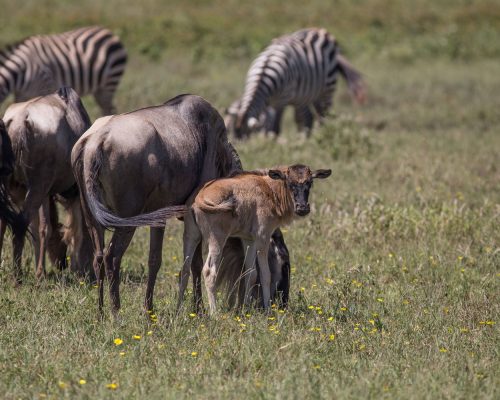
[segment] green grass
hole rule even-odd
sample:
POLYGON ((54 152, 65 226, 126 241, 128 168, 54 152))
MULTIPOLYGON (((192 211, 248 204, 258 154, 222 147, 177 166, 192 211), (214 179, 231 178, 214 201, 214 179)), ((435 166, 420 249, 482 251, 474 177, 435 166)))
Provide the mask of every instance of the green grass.
MULTIPOLYGON (((69 272, 53 272, 39 288, 34 284, 32 250, 25 257, 26 282, 19 290, 11 287, 11 245, 5 249, 0 270, 0 391, 4 398, 251 398, 499 398, 500 386, 499 341, 500 283, 500 74, 500 9, 494 1, 418 1, 411 5, 402 1, 311 1, 306 10, 295 2, 264 7, 264 2, 170 2, 169 7, 156 0, 126 7, 115 1, 82 5, 78 2, 49 1, 5 2, 6 13, 0 14, 3 44, 34 32, 58 31, 85 23, 101 23, 120 31, 130 52, 130 63, 116 99, 122 111, 157 103, 184 91, 201 94, 222 111, 241 92, 248 63, 272 37, 306 25, 326 26, 340 39, 351 61, 364 73, 369 87, 369 102, 363 107, 353 106, 343 83, 335 95, 334 116, 306 142, 297 135, 290 113, 286 114, 283 138, 277 141, 258 136, 235 144, 247 169, 302 161, 316 168, 333 168, 332 177, 315 185, 312 195, 312 215, 286 228, 285 239, 290 249, 293 275, 289 310, 266 315, 254 309, 246 314, 224 313, 214 319, 190 316, 189 302, 181 316, 175 316, 176 276, 182 258, 181 223, 170 222, 164 244, 163 263, 156 288, 157 325, 148 325, 142 314, 149 234, 146 229, 139 230, 122 263, 122 309, 118 323, 110 317, 99 323, 96 317, 97 289, 77 281, 69 272), (124 340, 119 347, 113 343, 115 337, 124 340), (115 390, 105 387, 110 383, 119 384, 115 390)), ((84 99, 93 117, 98 116, 94 102, 84 99)))

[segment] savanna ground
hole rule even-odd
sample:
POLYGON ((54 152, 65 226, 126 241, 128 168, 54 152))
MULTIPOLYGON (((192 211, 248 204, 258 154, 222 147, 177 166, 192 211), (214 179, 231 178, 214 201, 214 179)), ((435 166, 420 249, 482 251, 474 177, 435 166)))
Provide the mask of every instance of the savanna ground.
MULTIPOLYGON (((66 273, 53 272, 39 288, 34 285, 32 251, 25 258, 26 283, 19 289, 12 288, 10 246, 5 251, 0 273, 0 397, 9 398, 283 398, 499 398, 500 386, 499 350, 500 208, 500 3, 493 1, 415 1, 392 0, 251 2, 221 1, 162 2, 158 0, 135 2, 19 1, 5 0, 0 15, 1 45, 34 33, 61 31, 85 24, 100 24, 111 27, 122 36, 130 55, 129 66, 117 96, 118 108, 123 111, 161 102, 177 94, 189 92, 202 95, 222 110, 241 92, 248 64, 272 37, 306 26, 324 26, 336 35, 349 59, 365 74, 370 98, 364 107, 353 106, 343 83, 335 95, 334 115, 306 141, 298 135, 288 113, 281 142, 257 136, 247 142, 235 144, 247 169, 297 161, 334 170, 332 177, 314 185, 312 215, 286 228, 284 236, 291 252, 292 278, 290 309, 284 311, 275 309, 268 315, 253 309, 242 313, 225 312, 214 319, 190 315, 189 306, 178 317, 174 314, 177 275, 181 262, 181 222, 169 223, 156 293, 157 324, 147 325, 142 314, 149 232, 140 229, 122 263, 122 311, 119 323, 108 316, 103 323, 96 319, 96 289, 66 273)), ((98 115, 93 99, 84 99, 93 117, 98 115)))

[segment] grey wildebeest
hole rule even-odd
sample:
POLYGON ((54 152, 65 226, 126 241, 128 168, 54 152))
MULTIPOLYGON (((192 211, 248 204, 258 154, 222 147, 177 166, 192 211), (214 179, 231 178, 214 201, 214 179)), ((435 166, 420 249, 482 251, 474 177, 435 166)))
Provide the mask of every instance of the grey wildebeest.
MULTIPOLYGON (((15 210, 9 195, 7 187, 9 176, 13 173, 14 167, 15 159, 10 138, 7 133, 4 122, 0 118, 0 221, 3 221, 3 224, 11 230, 14 236, 17 236, 24 231, 23 226, 24 226, 22 216, 15 210)), ((0 239, 0 253, 1 255, 2 244, 3 240, 0 239)), ((5 233, 5 227, 0 233, 1 234, 5 233)))
MULTIPOLYGON (((236 152, 227 140, 224 122, 216 110, 201 97, 190 95, 180 95, 159 106, 149 107, 128 113, 98 119, 76 144, 72 152, 73 169, 80 189, 85 218, 94 244, 94 267, 99 287, 99 312, 102 313, 104 272, 108 278, 112 309, 115 313, 120 307, 119 287, 121 259, 129 244, 137 226, 151 225, 147 286, 144 306, 146 311, 153 310, 153 296, 156 278, 162 259, 162 242, 166 218, 181 215, 199 187, 208 181, 241 170, 241 163, 236 152), (108 246, 104 249, 104 231, 105 227, 115 227, 114 233, 108 246)), ((201 306, 201 245, 191 261, 196 312, 201 306)), ((243 251, 236 242, 233 247, 228 247, 225 253, 228 260, 240 260, 245 257, 243 251)), ((282 236, 276 243, 282 251, 275 259, 275 263, 288 261, 282 236)), ((234 274, 227 274, 219 283, 233 289, 237 280, 234 274)), ((283 280, 283 298, 288 296, 288 273, 283 280)))
MULTIPOLYGON (((258 259, 263 305, 268 308, 275 289, 276 277, 271 276, 268 261, 268 254, 271 235, 279 227, 290 222, 297 216, 306 216, 310 211, 308 199, 313 180, 326 178, 331 175, 331 170, 321 170, 311 171, 309 167, 299 164, 267 170, 243 172, 230 177, 207 182, 196 196, 190 210, 185 216, 184 251, 185 260, 179 290, 179 302, 187 285, 187 277, 193 255, 202 240, 208 245, 208 255, 202 270, 207 291, 211 315, 216 312, 215 291, 216 287, 217 271, 222 260, 223 249, 228 237, 240 237, 247 250, 245 261, 246 271, 252 270, 258 259)), ((249 275, 245 286, 247 303, 249 283, 252 279, 249 275)))
POLYGON ((133 236, 136 226, 151 225, 147 288, 145 300, 145 310, 152 310, 154 288, 157 274, 161 264, 161 252, 166 217, 182 216, 185 203, 196 189, 205 182, 228 174, 239 167, 239 159, 227 139, 224 122, 216 110, 201 97, 190 95, 180 95, 159 106, 154 106, 123 114, 98 119, 76 144, 72 152, 72 165, 79 186, 86 223, 90 231, 94 247, 94 268, 99 287, 99 310, 102 314, 104 271, 108 279, 113 313, 120 309, 119 285, 121 260, 133 236), (104 250, 104 231, 105 227, 115 227, 109 246, 104 250))
MULTIPOLYGON (((23 226, 19 235, 14 235, 13 242, 15 277, 19 283, 21 276, 21 260, 26 230, 30 223, 35 245, 36 275, 38 279, 45 275, 45 253, 48 245, 50 258, 59 260, 60 268, 65 266, 66 249, 58 230, 57 213, 53 197, 59 194, 67 198, 67 205, 73 225, 78 223, 80 210, 75 181, 70 164, 70 153, 74 144, 80 136, 90 125, 90 120, 76 92, 70 88, 62 88, 52 94, 34 98, 26 102, 13 104, 6 111, 4 118, 7 131, 11 141, 16 160, 12 176, 9 182, 9 191, 21 211, 23 226)), ((77 247, 82 246, 87 233, 80 227, 73 226, 74 231, 80 231, 77 247)), ((75 264, 86 262, 83 252, 73 260, 75 264)), ((0 229, 2 241, 5 228, 3 221, 0 229)))

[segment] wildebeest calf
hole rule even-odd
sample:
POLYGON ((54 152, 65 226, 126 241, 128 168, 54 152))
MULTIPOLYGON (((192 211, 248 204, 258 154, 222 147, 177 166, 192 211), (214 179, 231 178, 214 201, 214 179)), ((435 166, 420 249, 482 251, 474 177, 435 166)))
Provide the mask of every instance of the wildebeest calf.
MULTIPOLYGON (((247 251, 245 262, 246 271, 251 271, 258 260, 262 292, 263 306, 268 309, 274 287, 268 263, 268 254, 271 235, 277 228, 290 222, 297 216, 305 216, 311 211, 308 202, 309 192, 314 178, 326 178, 331 175, 331 170, 320 170, 312 171, 305 165, 297 164, 292 166, 266 170, 240 173, 232 177, 211 181, 204 185, 197 195, 189 212, 185 217, 184 248, 184 262, 180 285, 179 302, 182 300, 188 279, 190 264, 198 244, 203 240, 208 247, 208 255, 202 271, 208 295, 210 314, 216 313, 215 295, 217 271, 222 259, 222 250, 229 237, 240 237, 247 251)), ((248 282, 246 286, 247 291, 246 296, 248 301, 248 282)))

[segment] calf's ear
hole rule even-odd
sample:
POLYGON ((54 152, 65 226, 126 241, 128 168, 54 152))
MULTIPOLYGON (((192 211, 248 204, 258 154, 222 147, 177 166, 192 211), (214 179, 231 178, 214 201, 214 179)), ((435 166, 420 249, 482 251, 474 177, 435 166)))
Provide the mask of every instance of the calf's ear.
POLYGON ((332 169, 319 169, 313 172, 312 173, 312 177, 313 179, 317 178, 320 179, 324 179, 330 176, 332 171, 330 170, 332 169))
POLYGON ((269 169, 268 174, 270 178, 278 180, 279 179, 285 180, 285 176, 282 171, 278 170, 270 170, 269 169))

